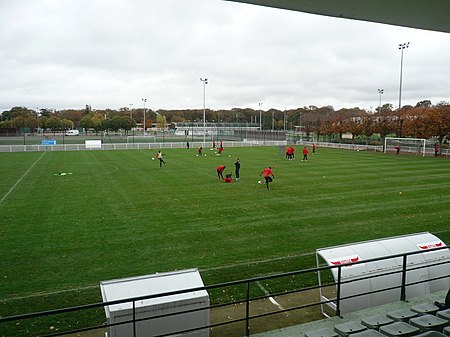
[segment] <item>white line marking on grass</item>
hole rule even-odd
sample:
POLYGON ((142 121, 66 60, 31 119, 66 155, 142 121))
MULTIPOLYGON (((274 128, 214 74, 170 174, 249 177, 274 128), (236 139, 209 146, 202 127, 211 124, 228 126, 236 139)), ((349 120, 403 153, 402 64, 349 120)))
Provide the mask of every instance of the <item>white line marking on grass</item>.
POLYGON ((61 290, 55 291, 46 292, 46 291, 36 293, 32 293, 28 295, 26 295, 14 297, 0 299, 0 302, 4 302, 16 300, 20 300, 30 298, 36 297, 45 296, 63 293, 75 291, 79 291, 91 289, 100 287, 98 286, 100 285, 89 285, 91 286, 80 287, 61 290))
POLYGON ((43 152, 42 154, 32 165, 17 181, 11 188, 2 198, 0 201, 0 204, 3 204, 2 203, 7 197, 15 188, 22 180, 31 170, 37 163, 46 153, 47 152, 43 152))
MULTIPOLYGON (((99 287, 99 285, 88 285, 88 286, 73 288, 66 289, 53 291, 44 291, 27 295, 0 299, 0 302, 4 302, 9 301, 29 298, 63 293, 67 292, 78 291, 86 290, 99 287)), ((252 261, 239 264, 228 265, 203 269, 199 271, 221 270, 220 269, 232 268, 241 266, 242 267, 250 264, 259 263, 272 262, 270 261, 282 260, 288 258, 299 257, 314 254, 310 252, 311 253, 306 253, 275 258, 271 259, 263 260, 252 261)), ((275 305, 280 305, 272 298, 268 299, 275 305)), ((266 290, 262 288, 265 293, 268 294, 266 290)), ((262 285, 259 286, 262 287, 262 285)))
MULTIPOLYGON (((270 302, 276 306, 277 306, 279 310, 284 310, 283 306, 282 306, 272 297, 268 297, 270 302)), ((265 294, 267 297, 269 294, 269 293, 259 281, 256 281, 256 283, 259 287, 265 294)))
POLYGON ((305 253, 286 256, 278 257, 270 259, 260 260, 255 260, 241 263, 233 264, 229 264, 221 266, 214 267, 208 268, 200 268, 200 271, 211 271, 224 269, 238 267, 254 264, 264 263, 276 261, 283 260, 291 258, 295 258, 305 256, 312 255, 315 253, 313 252, 309 252, 305 253))

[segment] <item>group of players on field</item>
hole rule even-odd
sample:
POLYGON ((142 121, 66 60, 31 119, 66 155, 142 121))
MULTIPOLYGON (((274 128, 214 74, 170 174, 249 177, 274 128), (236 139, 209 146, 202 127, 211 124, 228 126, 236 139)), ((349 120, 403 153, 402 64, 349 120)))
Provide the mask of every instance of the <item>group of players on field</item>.
MULTIPOLYGON (((270 166, 261 171, 259 175, 260 176, 264 175, 264 184, 267 190, 270 190, 269 185, 274 179, 274 174, 270 166)), ((219 165, 216 169, 218 178, 222 180, 226 183, 230 183, 234 182, 232 178, 232 173, 227 174, 223 178, 223 173, 226 168, 226 165, 219 165)), ((289 146, 286 151, 285 156, 286 160, 293 160, 295 157, 294 153, 295 151, 294 146, 289 146)), ((238 157, 237 160, 234 164, 235 166, 235 177, 236 181, 239 180, 240 174, 240 160, 238 157)), ((167 162, 164 161, 164 154, 159 150, 155 157, 159 160, 160 167, 167 162)), ((303 150, 303 157, 302 161, 308 160, 308 150, 306 145, 303 150)), ((221 140, 220 145, 217 149, 218 149, 217 155, 221 155, 223 149, 223 145, 221 140)), ((197 156, 203 156, 203 147, 199 147, 197 150, 197 156)), ((316 146, 317 145, 313 144, 313 153, 316 153, 316 146)), ((213 149, 215 149, 216 145, 215 141, 213 141, 213 149)))

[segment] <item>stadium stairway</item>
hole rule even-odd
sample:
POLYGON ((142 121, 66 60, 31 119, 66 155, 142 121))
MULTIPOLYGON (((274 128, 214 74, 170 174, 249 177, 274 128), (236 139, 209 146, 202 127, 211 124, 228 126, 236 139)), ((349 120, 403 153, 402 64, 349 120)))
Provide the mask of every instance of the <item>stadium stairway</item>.
POLYGON ((442 291, 423 296, 409 299, 408 302, 399 301, 346 314, 341 317, 333 317, 268 332, 251 335, 255 337, 450 337, 450 309, 444 310, 439 310, 433 303, 436 301, 443 302, 447 291, 442 291))

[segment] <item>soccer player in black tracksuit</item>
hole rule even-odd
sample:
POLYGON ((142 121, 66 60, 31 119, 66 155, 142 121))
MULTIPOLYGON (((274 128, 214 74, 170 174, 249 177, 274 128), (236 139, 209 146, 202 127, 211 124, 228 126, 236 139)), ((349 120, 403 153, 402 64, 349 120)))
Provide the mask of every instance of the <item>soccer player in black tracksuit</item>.
POLYGON ((239 177, 240 166, 240 162, 239 157, 235 163, 235 174, 236 180, 238 180, 240 176, 239 177))

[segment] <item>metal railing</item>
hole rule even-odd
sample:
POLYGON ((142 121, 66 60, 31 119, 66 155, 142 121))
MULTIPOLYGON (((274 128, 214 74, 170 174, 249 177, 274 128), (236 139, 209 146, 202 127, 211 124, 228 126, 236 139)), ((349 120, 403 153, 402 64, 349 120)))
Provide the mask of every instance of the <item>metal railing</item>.
MULTIPOLYGON (((80 151, 111 150, 138 150, 178 148, 187 148, 186 140, 179 142, 138 143, 102 143, 100 149, 92 149, 83 144, 78 144, 32 145, 0 145, 0 152, 37 152, 80 151)), ((311 146, 315 143, 318 147, 342 149, 362 151, 366 151, 383 152, 383 146, 340 143, 299 141, 297 144, 311 146)), ((287 141, 281 140, 253 140, 249 139, 245 141, 228 141, 224 142, 224 147, 241 147, 264 146, 283 146, 287 145, 287 141)), ((197 148, 201 146, 207 148, 211 146, 211 141, 203 142, 199 141, 195 142, 188 141, 191 148, 197 148)), ((402 147, 402 153, 416 153, 417 149, 414 147, 402 147)), ((446 157, 450 157, 450 149, 442 149, 440 156, 446 157)), ((425 154, 429 156, 434 155, 434 148, 426 148, 425 154)))
POLYGON ((51 322, 54 316, 107 307, 119 304, 132 303, 132 313, 131 318, 120 322, 109 322, 98 325, 85 327, 43 335, 47 337, 60 336, 94 330, 110 328, 125 324, 132 324, 132 332, 130 336, 137 337, 142 335, 136 333, 139 322, 164 318, 234 305, 245 305, 245 313, 237 318, 182 330, 169 332, 157 335, 159 337, 169 336, 175 334, 215 328, 231 324, 242 323, 244 327, 241 333, 246 336, 251 336, 251 322, 254 320, 291 311, 320 306, 332 302, 336 305, 336 315, 340 317, 340 308, 342 301, 357 297, 396 289, 400 289, 400 296, 392 301, 405 301, 408 287, 419 284, 450 278, 448 274, 443 276, 424 280, 407 280, 408 272, 420 269, 445 265, 450 265, 450 259, 446 258, 430 263, 429 261, 422 265, 408 266, 408 258, 418 254, 428 254, 433 251, 448 250, 448 245, 423 251, 392 255, 379 258, 369 259, 351 263, 306 269, 285 273, 259 277, 169 292, 153 295, 142 296, 125 299, 84 305, 6 317, 0 317, 0 329, 6 325, 33 318, 43 318, 51 322), (240 298, 222 303, 215 304, 205 307, 179 311, 150 317, 137 318, 136 304, 141 301, 181 294, 203 291, 215 292, 219 289, 230 289, 234 287, 240 288, 240 298), (258 301, 278 296, 291 296, 324 287, 336 287, 336 298, 325 301, 321 300, 268 312, 252 313, 252 303, 257 305, 258 301), (262 295, 258 294, 259 287, 254 286, 260 282, 280 281, 284 278, 300 277, 309 274, 315 274, 326 271, 337 269, 337 280, 321 285, 313 284, 300 289, 294 286, 284 288, 274 287, 274 291, 270 292, 266 290, 262 295), (342 279, 342 269, 350 266, 391 259, 402 258, 402 269, 388 271, 374 276, 369 275, 349 280, 342 279), (341 288, 346 284, 394 274, 401 274, 401 284, 392 285, 386 288, 345 296, 341 296, 341 288))
MULTIPOLYGON (((46 145, 0 145, 0 152, 35 152, 78 151, 112 150, 137 150, 179 148, 186 148, 186 142, 166 142, 162 143, 102 143, 101 148, 95 149, 90 148, 83 144, 46 145)), ((286 145, 286 141, 260 140, 254 140, 250 141, 228 141, 224 142, 224 147, 241 147, 264 146, 275 146, 286 145)), ((208 142, 189 142, 190 148, 194 149, 201 146, 205 148, 212 146, 209 140, 208 142)))

